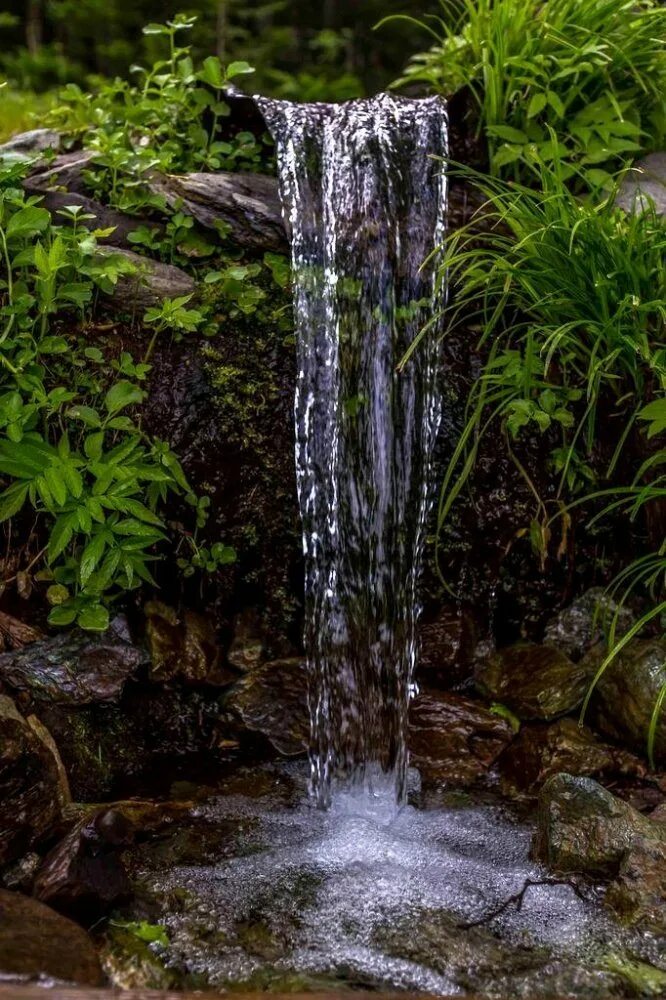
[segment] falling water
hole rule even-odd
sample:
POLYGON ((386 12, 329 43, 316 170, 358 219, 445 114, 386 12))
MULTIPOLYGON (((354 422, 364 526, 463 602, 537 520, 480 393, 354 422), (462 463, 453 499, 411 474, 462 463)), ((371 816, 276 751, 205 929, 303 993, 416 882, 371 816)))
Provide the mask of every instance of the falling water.
POLYGON ((399 372, 398 364, 418 333, 438 312, 437 250, 444 236, 446 191, 441 158, 446 154, 446 115, 440 99, 417 101, 384 95, 339 105, 304 105, 258 99, 277 144, 281 192, 286 220, 291 232, 299 367, 295 405, 297 478, 306 564, 306 641, 311 729, 312 793, 320 807, 329 806, 334 788, 388 794, 392 803, 404 800, 407 768, 406 731, 409 696, 416 657, 417 581, 428 503, 428 473, 439 420, 439 403, 435 385, 437 326, 436 320, 408 364, 399 372))

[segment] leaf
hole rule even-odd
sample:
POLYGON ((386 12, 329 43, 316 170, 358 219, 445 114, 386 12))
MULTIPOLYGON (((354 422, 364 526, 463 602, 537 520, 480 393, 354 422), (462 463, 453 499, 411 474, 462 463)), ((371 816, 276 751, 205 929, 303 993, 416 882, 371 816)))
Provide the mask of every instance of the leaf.
POLYGON ((51 466, 45 470, 44 475, 49 491, 58 505, 62 506, 66 503, 68 494, 67 487, 59 467, 51 466))
POLYGON ((537 92, 532 97, 528 105, 527 114, 529 118, 533 118, 542 112, 546 106, 547 102, 546 94, 542 92, 537 92))
POLYGON ((28 494, 29 485, 21 483, 15 483, 6 490, 0 496, 0 522, 8 520, 20 511, 24 504, 28 494))
POLYGON ((78 520, 75 513, 69 512, 59 516, 56 520, 50 534, 47 551, 49 561, 52 562, 66 549, 73 536, 75 525, 78 520))
POLYGON ((46 230, 50 223, 50 214, 46 209, 35 206, 26 206, 10 217, 6 227, 6 235, 8 240, 27 237, 46 230))
POLYGON ((87 436, 84 442, 84 451, 87 457, 94 461, 99 461, 102 455, 104 438, 104 431, 100 431, 87 436))
POLYGON ((202 69, 198 76, 201 79, 215 89, 219 90, 223 88, 225 84, 225 75, 219 58, 215 56, 208 56, 203 62, 202 69))
POLYGON ((513 144, 520 144, 524 145, 528 143, 528 136, 523 132, 510 126, 504 125, 499 125, 495 126, 490 126, 487 130, 491 135, 513 144))
POLYGON ((167 35, 171 34, 170 30, 166 25, 155 23, 149 23, 142 28, 142 33, 147 36, 154 35, 167 35))
POLYGON ((650 425, 648 428, 648 437, 651 438, 661 433, 666 430, 666 399, 658 399, 648 404, 639 411, 638 416, 640 420, 650 421, 650 425))
POLYGON ((48 617, 49 624, 57 626, 67 626, 73 623, 77 616, 77 608, 74 603, 67 602, 53 607, 48 617))
POLYGON ((547 91, 547 99, 548 103, 552 109, 559 118, 564 118, 566 111, 563 103, 559 96, 553 91, 547 91))
POLYGON ((107 533, 103 530, 95 535, 83 551, 79 567, 79 576, 82 587, 85 585, 98 565, 107 543, 107 533))
POLYGON ((145 397, 146 393, 134 384, 124 380, 121 380, 110 388, 105 397, 105 406, 109 414, 114 414, 128 406, 141 403, 145 397))
POLYGON ((100 417, 96 410, 88 406, 76 406, 69 408, 65 414, 73 419, 81 420, 86 426, 95 428, 100 427, 101 423, 100 417))
POLYGON ((46 596, 48 602, 54 607, 61 605, 69 599, 70 595, 68 588, 62 584, 53 584, 47 589, 46 596))
POLYGON ((106 631, 109 626, 109 612, 103 605, 96 603, 87 605, 77 614, 77 623, 82 630, 95 631, 106 631))
POLYGON ((230 79, 236 76, 250 74, 255 72, 255 70, 247 61, 235 61, 230 63, 226 70, 226 76, 230 79))

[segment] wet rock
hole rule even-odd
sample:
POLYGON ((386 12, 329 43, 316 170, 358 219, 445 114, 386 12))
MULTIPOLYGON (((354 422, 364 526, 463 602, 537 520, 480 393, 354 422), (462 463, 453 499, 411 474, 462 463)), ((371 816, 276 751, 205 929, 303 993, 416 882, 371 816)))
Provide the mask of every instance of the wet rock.
POLYGON ((114 310, 130 314, 137 312, 142 315, 144 310, 161 304, 165 299, 194 294, 196 286, 193 278, 178 267, 148 258, 122 247, 114 247, 107 250, 100 249, 100 253, 121 254, 132 267, 133 273, 120 276, 111 293, 107 295, 108 302, 114 310))
POLYGON ((590 589, 557 614, 546 626, 544 636, 544 643, 554 646, 576 662, 595 645, 604 638, 604 626, 618 613, 617 626, 618 634, 622 634, 633 624, 635 617, 629 608, 623 607, 618 610, 617 604, 609 598, 604 588, 596 587, 590 589))
POLYGON ((641 925, 660 935, 666 935, 666 832, 663 840, 652 837, 642 839, 636 847, 628 851, 621 863, 619 874, 607 891, 606 902, 623 922, 633 925, 641 925))
POLYGON ((469 610, 456 606, 445 606, 433 621, 422 624, 419 631, 421 644, 421 651, 419 661, 419 676, 426 677, 429 683, 436 682, 450 688, 468 681, 472 677, 476 643, 476 624, 469 610))
POLYGON ((6 889, 31 894, 35 875, 42 862, 42 856, 32 850, 3 870, 1 878, 2 886, 6 889))
POLYGON ((520 643, 500 650, 477 665, 475 676, 477 688, 482 694, 507 706, 522 719, 538 719, 548 721, 572 711, 581 704, 589 684, 589 671, 584 666, 573 663, 563 652, 552 647, 528 643, 520 643))
POLYGON ((173 608, 159 601, 150 601, 145 608, 147 622, 146 633, 151 659, 151 676, 154 680, 163 681, 179 677, 189 682, 222 685, 230 682, 235 676, 222 668, 221 654, 214 625, 210 618, 190 610, 179 613, 173 608))
POLYGON ((132 842, 134 833, 133 824, 117 809, 104 809, 93 816, 79 821, 67 835, 46 857, 35 877, 33 891, 35 897, 60 912, 77 919, 96 920, 114 905, 131 897, 131 886, 118 852, 132 842))
POLYGON ((305 664, 301 658, 290 658, 262 664, 242 677, 231 689, 224 706, 238 717, 246 729, 263 734, 281 754, 296 755, 306 751, 309 737, 309 723, 306 693, 307 684, 305 664))
POLYGON ((589 729, 579 726, 575 719, 565 718, 548 725, 525 725, 509 747, 502 754, 498 762, 505 791, 517 790, 533 794, 553 775, 564 772, 576 776, 599 777, 631 777, 641 779, 646 776, 647 768, 641 760, 626 751, 599 741, 589 729))
POLYGON ((620 187, 616 201, 617 205, 626 211, 641 210, 645 209, 649 203, 653 202, 659 214, 666 214, 666 152, 654 152, 634 164, 627 172, 620 187))
POLYGON ((411 705, 409 733, 410 763, 419 770, 424 787, 442 786, 457 787, 469 787, 484 777, 513 737, 513 730, 507 721, 491 713, 488 709, 471 699, 457 694, 432 690, 420 693, 411 705))
POLYGON ((153 192, 164 196, 169 205, 177 203, 181 210, 192 216, 203 226, 216 229, 220 223, 228 226, 232 239, 244 247, 282 252, 288 251, 288 239, 282 215, 277 182, 275 178, 258 174, 190 173, 178 176, 173 175, 151 178, 150 185, 153 192))
POLYGON ((236 618, 234 624, 233 639, 227 654, 227 660, 235 669, 245 672, 258 667, 263 660, 265 651, 260 631, 259 617, 255 609, 247 609, 236 618))
POLYGON ((608 876, 616 876, 625 857, 635 848, 651 845, 660 850, 666 847, 666 829, 637 812, 631 805, 617 798, 592 779, 560 774, 549 779, 542 788, 539 799, 538 824, 533 846, 535 856, 559 872, 580 872, 608 876))
POLYGON ((105 633, 97 635, 79 630, 65 632, 32 644, 25 649, 0 655, 0 679, 15 690, 27 692, 37 702, 77 705, 118 701, 127 679, 147 660, 146 654, 131 642, 125 619, 119 616, 105 633))
MULTIPOLYGON (((595 722, 604 733, 627 744, 640 753, 645 753, 650 723, 658 696, 666 682, 666 640, 657 638, 647 640, 633 639, 613 659, 596 685, 592 704, 595 722)), ((666 760, 666 712, 662 710, 657 723, 654 746, 654 755, 657 762, 666 760)), ((583 662, 587 670, 593 675, 606 657, 608 651, 605 644, 601 644, 591 651, 583 662)))
POLYGON ((95 948, 88 934, 79 926, 37 901, 17 893, 0 890, 0 981, 15 978, 48 978, 90 986, 102 985, 103 976, 95 948))
MULTIPOLYGON (((130 922, 126 926, 117 921, 106 930, 100 953, 100 959, 105 972, 116 989, 125 990, 181 990, 188 984, 186 978, 178 971, 168 968, 153 944, 144 938, 150 936, 145 925, 130 922)), ((159 930, 155 928, 157 935, 159 930)))
POLYGON ((58 132, 47 128, 39 128, 17 134, 0 145, 0 158, 9 155, 18 155, 27 157, 41 153, 49 149, 57 150, 61 143, 61 138, 58 132))
POLYGON ((0 648, 18 649, 45 637, 39 629, 3 612, 0 612, 0 648))
POLYGON ((62 795, 58 765, 50 748, 18 711, 10 698, 0 695, 0 865, 19 858, 33 845, 40 842, 60 820, 62 795))

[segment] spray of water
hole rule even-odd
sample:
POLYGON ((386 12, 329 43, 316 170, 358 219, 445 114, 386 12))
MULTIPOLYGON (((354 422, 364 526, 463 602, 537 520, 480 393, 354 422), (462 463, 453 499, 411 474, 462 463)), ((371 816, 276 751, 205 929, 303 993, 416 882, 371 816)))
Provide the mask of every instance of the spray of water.
POLYGON ((296 465, 306 564, 306 629, 311 727, 312 792, 319 806, 327 807, 336 786, 386 797, 398 803, 404 799, 407 768, 406 730, 409 693, 416 657, 417 581, 428 502, 428 475, 439 419, 439 403, 435 383, 437 322, 404 371, 397 366, 417 334, 438 312, 437 250, 445 235, 446 184, 441 159, 446 153, 446 114, 440 99, 417 101, 382 95, 340 105, 304 105, 257 99, 277 143, 281 191, 286 221, 291 232, 298 353, 296 404, 296 465))

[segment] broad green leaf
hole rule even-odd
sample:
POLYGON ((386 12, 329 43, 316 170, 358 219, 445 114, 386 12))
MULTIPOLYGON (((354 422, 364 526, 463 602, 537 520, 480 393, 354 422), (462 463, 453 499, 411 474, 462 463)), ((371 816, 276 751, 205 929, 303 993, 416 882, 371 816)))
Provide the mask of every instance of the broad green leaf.
POLYGON ((69 512, 59 516, 56 520, 50 534, 48 545, 47 553, 49 561, 52 562, 66 549, 72 538, 77 521, 77 517, 75 513, 69 512))
POLYGON ((109 612, 102 604, 91 604, 83 607, 77 616, 77 623, 83 630, 92 631, 106 631, 109 626, 109 612))
POLYGON ((535 117, 543 111, 547 103, 547 98, 545 93, 541 92, 537 92, 532 97, 528 105, 527 113, 529 118, 535 117))
POLYGON ((93 537, 84 550, 81 557, 79 568, 79 576, 81 584, 84 588, 87 582, 99 563, 107 543, 107 533, 103 530, 93 537))
POLYGON ((72 624, 75 620, 77 616, 77 608, 74 603, 67 602, 53 607, 48 617, 49 624, 57 626, 66 626, 72 624))
POLYGON ((36 206, 26 206, 10 217, 6 227, 6 235, 8 240, 27 237, 46 230, 50 223, 50 214, 46 209, 36 206))
POLYGON ((22 483, 15 483, 3 492, 0 496, 0 522, 8 520, 20 511, 24 504, 28 494, 29 485, 22 483))
POLYGON ((145 397, 146 393, 134 384, 124 380, 121 380, 111 387, 108 391, 105 397, 105 406, 109 414, 113 415, 127 406, 134 405, 141 403, 145 397))
POLYGON ((527 135, 523 132, 510 126, 500 125, 488 127, 488 132, 492 135, 505 141, 514 144, 520 144, 525 145, 529 141, 527 135))
POLYGON ((228 65, 226 72, 226 76, 230 79, 237 76, 242 75, 250 74, 255 72, 255 70, 247 61, 234 61, 228 65))

